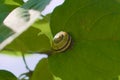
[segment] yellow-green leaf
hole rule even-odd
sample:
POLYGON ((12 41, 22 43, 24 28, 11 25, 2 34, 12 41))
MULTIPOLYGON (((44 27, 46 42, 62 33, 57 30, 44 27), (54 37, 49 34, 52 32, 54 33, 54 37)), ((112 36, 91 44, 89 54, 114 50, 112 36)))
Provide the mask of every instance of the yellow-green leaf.
MULTIPOLYGON (((49 68, 48 63, 48 59, 46 58, 44 58, 40 61, 39 62, 36 67, 30 80, 54 80, 52 73, 49 68)), ((57 80, 57 79, 56 78, 56 80, 57 80)))

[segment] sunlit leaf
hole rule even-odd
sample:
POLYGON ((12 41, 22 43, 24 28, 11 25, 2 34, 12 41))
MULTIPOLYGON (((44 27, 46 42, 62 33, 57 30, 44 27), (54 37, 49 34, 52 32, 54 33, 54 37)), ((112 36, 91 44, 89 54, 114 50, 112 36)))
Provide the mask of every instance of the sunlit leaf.
POLYGON ((4 2, 4 4, 11 5, 18 5, 19 6, 23 4, 24 3, 23 0, 0 0, 4 2))
POLYGON ((41 33, 39 34, 45 34, 51 41, 53 39, 52 32, 51 34, 51 29, 49 24, 50 20, 50 14, 49 14, 45 16, 44 16, 42 20, 41 19, 39 20, 34 24, 33 23, 33 27, 34 27, 41 30, 41 33), (39 25, 39 26, 38 27, 38 25, 39 25))

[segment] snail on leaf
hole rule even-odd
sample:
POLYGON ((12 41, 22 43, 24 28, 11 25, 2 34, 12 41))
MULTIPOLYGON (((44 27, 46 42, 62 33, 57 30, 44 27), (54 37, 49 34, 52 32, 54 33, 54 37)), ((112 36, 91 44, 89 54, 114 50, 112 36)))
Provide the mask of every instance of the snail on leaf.
POLYGON ((54 37, 51 44, 51 49, 47 51, 41 52, 35 52, 38 53, 50 55, 57 53, 64 52, 70 48, 72 44, 72 42, 73 42, 71 37, 68 33, 64 31, 61 31, 57 33, 54 37))
POLYGON ((61 31, 57 33, 54 37, 52 43, 52 48, 53 54, 55 51, 55 53, 59 52, 63 52, 67 50, 71 45, 72 41, 71 37, 67 32, 61 31))

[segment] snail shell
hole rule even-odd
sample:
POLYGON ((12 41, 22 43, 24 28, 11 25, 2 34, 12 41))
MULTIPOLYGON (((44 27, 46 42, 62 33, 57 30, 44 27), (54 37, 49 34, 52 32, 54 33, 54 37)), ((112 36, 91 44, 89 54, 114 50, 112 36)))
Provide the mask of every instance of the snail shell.
POLYGON ((53 51, 57 52, 61 52, 65 51, 70 47, 71 43, 72 42, 71 37, 67 32, 61 31, 57 33, 53 39, 52 43, 52 47, 53 51))

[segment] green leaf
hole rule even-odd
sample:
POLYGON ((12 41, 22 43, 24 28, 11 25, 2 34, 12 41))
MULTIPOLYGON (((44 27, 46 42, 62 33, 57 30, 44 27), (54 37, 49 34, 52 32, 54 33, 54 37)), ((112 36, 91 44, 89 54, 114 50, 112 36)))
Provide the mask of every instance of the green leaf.
MULTIPOLYGON (((40 34, 41 31, 39 29, 32 27, 29 28, 29 29, 22 34, 17 38, 10 44, 3 49, 6 51, 11 51, 9 52, 13 51, 14 53, 14 51, 25 52, 42 52, 46 51, 50 49, 50 42, 48 37, 44 34, 40 34)), ((38 24, 37 26, 39 26, 38 24)))
POLYGON ((55 75, 59 77, 63 80, 112 80, 112 78, 117 77, 120 73, 120 62, 119 64, 120 58, 120 44, 119 46, 120 40, 120 13, 120 2, 117 0, 90 0, 66 0, 63 6, 56 8, 51 17, 51 26, 52 32, 54 35, 58 32, 62 30, 67 32, 72 36, 73 42, 72 48, 69 50, 60 54, 49 56, 49 63, 52 70, 55 75))
MULTIPOLYGON (((33 28, 34 27, 41 30, 41 33, 39 34, 44 34, 51 40, 53 39, 53 34, 52 36, 50 25, 49 27, 50 18, 50 14, 47 15, 42 18, 44 19, 41 19, 37 21, 35 21, 37 22, 33 24, 33 28), (39 25, 39 26, 38 27, 38 25, 39 25)), ((50 41, 50 42, 51 42, 51 41, 50 41)))
POLYGON ((5 2, 4 3, 4 4, 11 5, 18 5, 19 6, 23 4, 24 3, 23 0, 0 0, 5 2))
MULTIPOLYGON (((48 63, 48 59, 46 58, 42 58, 44 59, 40 60, 35 69, 33 73, 33 75, 30 80, 41 80, 39 79, 44 80, 54 80, 53 77, 53 76, 49 68, 48 63)), ((57 79, 56 78, 56 80, 57 80, 57 79)), ((59 79, 58 78, 58 80, 59 80, 59 79)))
POLYGON ((18 80, 11 72, 4 70, 0 70, 0 80, 18 80))

